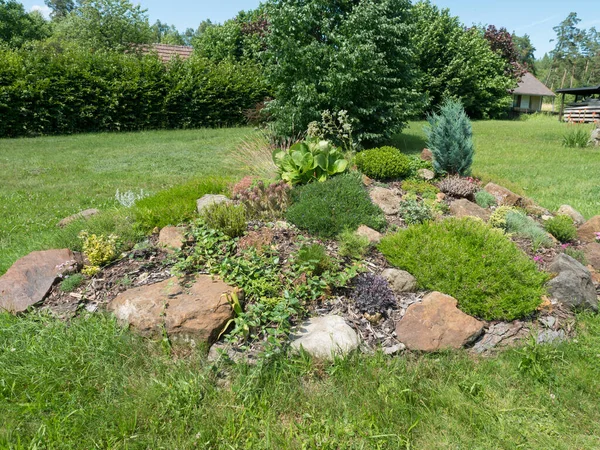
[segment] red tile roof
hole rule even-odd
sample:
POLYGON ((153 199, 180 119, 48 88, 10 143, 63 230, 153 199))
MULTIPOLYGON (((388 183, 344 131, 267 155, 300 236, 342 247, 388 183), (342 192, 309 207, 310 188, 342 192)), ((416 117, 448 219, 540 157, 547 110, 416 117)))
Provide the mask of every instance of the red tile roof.
POLYGON ((193 51, 193 47, 188 46, 184 46, 164 44, 152 44, 149 48, 145 48, 144 51, 146 53, 157 53, 158 57, 164 62, 168 62, 175 57, 178 56, 182 59, 187 59, 191 56, 193 51))

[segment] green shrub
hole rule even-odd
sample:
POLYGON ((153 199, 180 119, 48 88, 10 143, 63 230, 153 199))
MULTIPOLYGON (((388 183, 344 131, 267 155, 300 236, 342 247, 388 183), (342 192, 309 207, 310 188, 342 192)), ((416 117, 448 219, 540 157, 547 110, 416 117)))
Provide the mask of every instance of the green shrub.
POLYGON ((343 257, 349 257, 356 260, 363 258, 370 246, 369 239, 365 236, 358 235, 355 231, 350 230, 346 230, 338 236, 338 254, 343 257))
POLYGON ((576 238, 577 234, 577 230, 575 225, 571 217, 564 215, 559 215, 550 219, 545 222, 545 227, 548 232, 558 240, 563 243, 571 241, 576 238))
POLYGON ((391 180, 406 177, 410 174, 411 167, 409 158, 394 147, 384 146, 386 147, 377 148, 363 151, 357 154, 355 158, 355 162, 359 170, 366 175, 371 178, 382 181, 391 180))
POLYGON ((584 148, 589 145, 590 137, 590 131, 587 129, 579 129, 575 130, 570 130, 563 135, 562 146, 569 148, 584 148))
POLYGON ((62 280, 59 287, 61 291, 67 293, 71 292, 78 288, 84 281, 84 276, 79 273, 69 275, 62 280))
POLYGON ((308 268, 313 275, 320 275, 332 268, 332 261, 323 245, 317 244, 312 244, 310 245, 304 245, 299 249, 295 259, 295 264, 302 265, 308 268))
POLYGON ((201 217, 209 228, 219 231, 232 238, 241 236, 246 230, 247 226, 246 215, 246 211, 244 205, 238 205, 228 202, 223 202, 219 203, 213 203, 207 206, 202 210, 201 217))
POLYGON ((421 223, 433 219, 433 213, 430 207, 423 202, 413 199, 407 199, 400 202, 399 215, 407 225, 412 225, 421 223))
POLYGON ((536 222, 521 211, 515 210, 507 212, 505 219, 505 227, 508 232, 531 240, 533 249, 536 250, 540 247, 551 247, 553 243, 547 232, 536 222))
POLYGON ((488 208, 492 206, 496 206, 497 202, 495 196, 484 190, 481 190, 475 193, 475 200, 478 205, 483 208, 488 208))
POLYGON ((358 174, 352 173, 335 177, 323 183, 312 183, 292 190, 292 204, 286 213, 287 220, 299 227, 313 234, 325 237, 333 237, 347 229, 354 230, 359 226, 363 224, 380 231, 385 225, 385 217, 380 209, 372 203, 367 192, 363 187, 361 178, 358 174))
POLYGON ((193 218, 196 213, 196 200, 206 194, 220 194, 226 191, 229 180, 222 178, 204 178, 179 185, 137 201, 133 210, 135 220, 139 229, 145 232, 149 232, 156 227, 160 228, 170 225, 175 225, 193 218))
POLYGON ((544 293, 543 285, 548 276, 537 270, 535 263, 517 248, 503 233, 488 226, 481 221, 470 218, 451 218, 440 222, 428 222, 405 229, 384 238, 378 246, 389 262, 395 266, 408 271, 416 277, 421 288, 443 292, 456 298, 462 312, 487 320, 511 320, 532 314, 539 304, 544 293))
POLYGON ((426 181, 416 180, 407 180, 401 183, 402 189, 407 192, 417 194, 424 198, 431 199, 436 199, 436 194, 440 192, 438 188, 432 184, 426 181))
POLYGON ((102 235, 90 234, 84 231, 79 234, 82 241, 83 252, 89 264, 85 265, 81 273, 92 276, 99 271, 101 267, 113 261, 118 255, 118 249, 117 245, 118 237, 115 235, 102 235))
POLYGON ((418 176, 418 171, 421 169, 426 169, 434 171, 433 163, 430 161, 422 160, 420 156, 416 155, 408 155, 410 168, 409 177, 413 178, 418 176))
POLYGON ((488 222, 489 225, 496 228, 500 228, 506 230, 506 218, 507 214, 517 210, 513 207, 509 206, 500 206, 493 211, 488 222))
POLYGON ((426 126, 427 144, 433 155, 433 163, 436 173, 466 176, 470 175, 474 151, 472 139, 472 128, 470 120, 466 114, 460 101, 451 99, 445 101, 440 108, 439 114, 435 113, 428 117, 429 127, 426 126))

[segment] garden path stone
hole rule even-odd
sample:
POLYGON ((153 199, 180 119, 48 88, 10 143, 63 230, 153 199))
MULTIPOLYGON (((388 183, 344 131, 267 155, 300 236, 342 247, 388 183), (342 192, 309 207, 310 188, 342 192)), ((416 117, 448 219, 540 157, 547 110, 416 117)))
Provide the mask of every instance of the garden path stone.
POLYGON ((591 218, 582 225, 579 228, 577 232, 578 238, 582 241, 588 243, 592 243, 596 241, 596 237, 595 233, 600 231, 600 214, 591 218))
POLYGON ((304 322, 292 335, 291 347, 298 352, 301 348, 314 357, 331 360, 335 356, 343 356, 358 347, 360 343, 357 333, 346 322, 341 316, 333 315, 313 317, 304 322))
POLYGON ((417 287, 417 281, 415 277, 406 271, 393 268, 389 268, 384 270, 380 275, 388 282, 390 287, 395 294, 400 294, 410 292, 414 292, 417 287))
POLYGON ((17 260, 0 279, 0 310, 16 313, 22 312, 44 299, 60 276, 73 271, 81 264, 80 256, 67 249, 50 250, 33 252, 17 260))
POLYGON ((473 342, 482 334, 484 323, 464 313, 457 308, 457 300, 452 297, 439 292, 432 292, 424 297, 421 303, 412 304, 407 310, 403 318, 397 323, 396 328, 397 339, 406 345, 408 349, 429 352, 447 348, 460 348, 473 342))
POLYGON ((371 244, 375 244, 379 243, 382 237, 382 234, 375 230, 365 225, 361 225, 356 232, 357 236, 366 237, 371 244))
POLYGON ((197 203, 197 209, 198 213, 202 213, 203 209, 212 204, 218 204, 226 202, 227 203, 232 201, 224 195, 218 194, 207 194, 197 200, 196 205, 197 203))
POLYGON ((168 226, 161 229, 159 234, 159 238, 158 242, 159 246, 163 247, 167 249, 167 251, 180 250, 185 242, 184 232, 186 228, 182 227, 168 226))
POLYGON ((557 275, 547 283, 548 291, 551 297, 569 308, 582 308, 598 311, 598 301, 596 291, 592 279, 590 271, 575 259, 561 252, 549 266, 548 271, 557 275))
POLYGON ((87 219, 91 217, 100 213, 99 209, 91 208, 82 211, 76 214, 63 218, 57 225, 58 227, 63 228, 70 224, 72 222, 81 219, 87 219))
POLYGON ((491 182, 484 187, 484 190, 491 194, 496 198, 498 205, 514 206, 520 204, 522 197, 516 194, 504 187, 491 182))
POLYGON ((375 204, 387 215, 396 215, 399 211, 401 196, 394 190, 389 189, 381 187, 374 187, 369 194, 372 201, 375 204))
POLYGON ((583 248, 583 250, 587 263, 592 266, 595 270, 600 271, 600 243, 594 242, 586 244, 583 248))
POLYGON ((583 215, 569 205, 561 205, 557 211, 557 215, 564 215, 568 216, 572 218, 575 224, 579 226, 585 223, 585 219, 583 215))
POLYGON ((470 216, 479 218, 485 221, 489 220, 491 214, 489 210, 485 209, 474 203, 466 199, 459 199, 452 202, 449 207, 451 214, 457 217, 461 217, 470 216))
POLYGON ((139 331, 145 333, 160 333, 164 329, 169 336, 206 342, 210 344, 214 342, 227 323, 233 316, 233 312, 225 294, 233 292, 235 288, 216 278, 206 275, 199 275, 190 287, 182 286, 176 276, 160 282, 130 289, 120 294, 109 303, 108 308, 118 319, 127 323, 139 331))

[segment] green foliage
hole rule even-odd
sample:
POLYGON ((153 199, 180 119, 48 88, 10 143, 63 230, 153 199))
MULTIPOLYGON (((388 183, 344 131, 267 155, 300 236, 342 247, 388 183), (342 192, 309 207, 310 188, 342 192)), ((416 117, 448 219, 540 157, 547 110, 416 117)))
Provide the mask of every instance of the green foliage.
POLYGON ((585 252, 582 250, 578 249, 568 246, 566 246, 563 251, 564 253, 578 261, 584 266, 588 264, 587 257, 586 259, 585 252))
POLYGON ((331 142, 314 138, 310 138, 302 142, 297 143, 291 146, 288 150, 278 149, 273 152, 273 160, 275 164, 279 169, 279 176, 285 181, 289 182, 294 185, 299 184, 305 184, 311 181, 316 180, 322 182, 335 175, 345 172, 348 168, 348 162, 338 148, 334 147, 331 142))
POLYGON ((402 182, 402 189, 407 192, 419 195, 423 198, 432 199, 436 199, 436 194, 440 192, 438 188, 432 184, 426 181, 411 179, 402 182))
POLYGON ((65 277, 61 282, 59 286, 61 291, 67 293, 71 292, 78 288, 85 280, 84 276, 81 274, 73 274, 65 277))
POLYGON ((355 231, 349 230, 345 230, 337 237, 339 246, 338 250, 338 254, 343 257, 349 257, 356 260, 362 259, 368 251, 371 245, 368 238, 365 236, 358 235, 355 231))
POLYGON ((545 227, 548 232, 558 240, 563 243, 571 241, 575 239, 577 235, 577 229, 571 217, 564 215, 559 215, 549 219, 545 223, 545 227))
POLYGON ((529 315, 535 311, 544 293, 543 285, 548 276, 538 271, 535 264, 499 231, 491 228, 481 221, 470 218, 452 218, 439 222, 429 222, 411 227, 384 238, 379 247, 389 262, 395 266, 408 271, 416 277, 421 288, 443 292, 456 298, 460 309, 468 314, 488 320, 511 320, 529 315))
POLYGON ((521 211, 516 210, 514 211, 508 211, 505 218, 505 228, 507 232, 514 234, 518 236, 525 237, 531 240, 533 249, 536 250, 540 247, 551 247, 553 243, 547 232, 536 222, 521 211))
POLYGON ((490 218, 488 222, 489 225, 496 228, 500 228, 506 230, 506 217, 509 213, 517 210, 513 207, 503 205, 495 209, 490 218))
POLYGON ((408 155, 410 163, 410 177, 417 177, 419 169, 423 169, 434 170, 433 163, 429 161, 422 160, 419 155, 408 155))
POLYGON ((496 206, 497 202, 495 196, 484 190, 481 190, 475 193, 475 200, 478 205, 483 208, 488 208, 494 206, 496 206))
POLYGON ((411 170, 410 159, 394 147, 384 146, 384 147, 365 150, 357 154, 355 158, 355 162, 359 170, 369 177, 381 181, 391 180, 405 177, 409 175, 411 170))
POLYGON ((401 201, 398 214, 404 221, 408 225, 412 225, 422 223, 433 219, 433 213, 430 207, 426 203, 413 199, 406 199, 401 201))
POLYGON ((440 9, 428 1, 421 1, 414 6, 413 12, 416 23, 416 29, 412 36, 416 61, 419 70, 418 91, 426 94, 430 109, 438 107, 448 98, 453 98, 462 102, 468 115, 473 118, 489 118, 503 114, 510 105, 511 98, 507 91, 516 87, 517 81, 505 73, 505 62, 500 54, 494 53, 481 31, 475 27, 467 28, 460 21, 458 17, 451 16, 448 9, 440 9))
POLYGON ((25 42, 32 41, 41 40, 49 36, 51 31, 50 26, 40 13, 35 11, 31 12, 26 12, 23 4, 13 0, 0 0, 0 46, 3 42, 12 48, 21 47, 25 42))
POLYGON ((129 50, 136 44, 148 44, 152 43, 153 34, 148 21, 147 11, 138 4, 134 4, 128 0, 78 0, 78 7, 73 9, 61 20, 57 22, 53 36, 57 41, 65 40, 78 43, 93 51, 101 49, 122 52, 129 50))
POLYGON ((80 232, 80 238, 82 241, 83 252, 89 263, 83 268, 82 273, 92 276, 96 274, 100 269, 103 266, 115 259, 118 255, 117 241, 118 237, 114 235, 102 235, 90 234, 86 231, 80 232))
POLYGON ((584 148, 589 145, 590 137, 590 133, 589 129, 577 128, 579 129, 571 129, 566 132, 563 136, 562 143, 563 147, 572 148, 584 148))
POLYGON ((531 336, 527 342, 526 345, 516 351, 521 358, 518 364, 518 368, 521 373, 545 385, 552 380, 552 368, 564 362, 564 354, 552 346, 542 344, 538 342, 535 336, 531 336))
POLYGON ((166 65, 154 55, 143 56, 104 51, 94 51, 69 45, 41 44, 18 50, 0 49, 0 136, 13 136, 101 131, 119 131, 166 128, 218 127, 245 123, 244 111, 264 99, 266 90, 257 66, 248 63, 238 64, 230 62, 216 63, 197 57, 184 61, 176 60, 166 65))
POLYGON ((244 205, 238 205, 228 202, 222 202, 220 203, 213 203, 205 207, 201 213, 201 217, 208 227, 219 231, 232 238, 239 237, 245 232, 247 227, 246 212, 244 205))
POLYGON ((192 181, 160 192, 152 196, 137 201, 133 209, 133 214, 138 228, 145 232, 149 232, 156 227, 162 228, 168 225, 177 225, 193 218, 196 213, 196 200, 207 194, 221 194, 227 190, 228 179, 212 177, 192 181))
POLYGON ((470 175, 474 152, 471 123, 464 110, 460 101, 452 100, 446 100, 440 108, 439 113, 434 113, 428 117, 429 126, 426 130, 427 144, 433 155, 433 163, 436 173, 466 176, 470 175))
POLYGON ((292 190, 292 203, 286 215, 287 220, 310 233, 325 237, 332 237, 347 229, 354 230, 359 226, 363 224, 380 231, 385 225, 385 217, 379 208, 372 203, 367 192, 363 187, 361 177, 353 173, 335 177, 323 183, 312 183, 292 190))
POLYGON ((304 2, 290 1, 277 1, 268 3, 269 33, 267 44, 267 78, 276 99, 268 104, 268 109, 275 120, 275 132, 289 137, 306 130, 310 122, 318 120, 322 111, 346 111, 353 120, 353 134, 359 142, 380 142, 400 131, 414 109, 412 54, 410 47, 410 37, 413 32, 410 15, 410 3, 406 0, 360 1, 362 2, 309 0, 304 2))
POLYGON ((325 248, 322 244, 304 245, 298 250, 295 261, 296 264, 306 266, 310 268, 310 273, 314 275, 322 275, 327 270, 331 269, 333 266, 332 261, 325 248))

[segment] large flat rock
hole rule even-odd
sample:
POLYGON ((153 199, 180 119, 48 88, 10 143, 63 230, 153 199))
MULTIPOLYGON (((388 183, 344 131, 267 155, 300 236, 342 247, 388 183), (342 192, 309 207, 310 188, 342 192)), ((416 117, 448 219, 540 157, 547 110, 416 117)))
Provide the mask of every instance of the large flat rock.
POLYGON ((369 193, 372 202, 378 206, 386 215, 394 215, 398 213, 400 208, 401 196, 394 190, 381 187, 374 187, 369 193))
POLYGON ((457 300, 450 296, 437 292, 432 292, 424 297, 421 303, 416 303, 409 306, 403 318, 397 323, 396 328, 397 339, 404 344, 411 350, 426 351, 430 352, 448 348, 460 348, 473 342, 483 331, 484 323, 464 313, 457 308, 457 300))
POLYGON ((49 292, 53 285, 61 275, 74 270, 79 265, 80 257, 67 249, 57 249, 55 250, 37 251, 31 253, 15 262, 0 279, 0 309, 15 313, 23 312, 28 308, 42 301, 49 292))
POLYGON ((233 292, 235 288, 223 282, 208 275, 199 275, 190 287, 182 286, 176 277, 154 284, 133 288, 120 294, 108 305, 108 309, 113 312, 118 319, 127 323, 141 332, 158 333, 164 329, 169 335, 184 335, 199 341, 210 343, 214 342, 227 323, 233 316, 233 312, 225 294, 233 292))
POLYGON ((588 243, 592 243, 596 241, 596 232, 600 232, 600 214, 591 218, 582 225, 579 228, 577 232, 578 238, 583 242, 588 243))
POLYGON ((498 205, 514 206, 518 205, 522 201, 522 197, 506 188, 491 182, 484 187, 484 190, 491 194, 496 198, 498 205))
POLYGON ((449 207, 451 214, 457 217, 467 217, 465 216, 475 217, 479 218, 485 221, 489 220, 491 213, 489 210, 485 209, 474 203, 466 199, 459 199, 450 203, 449 207))

